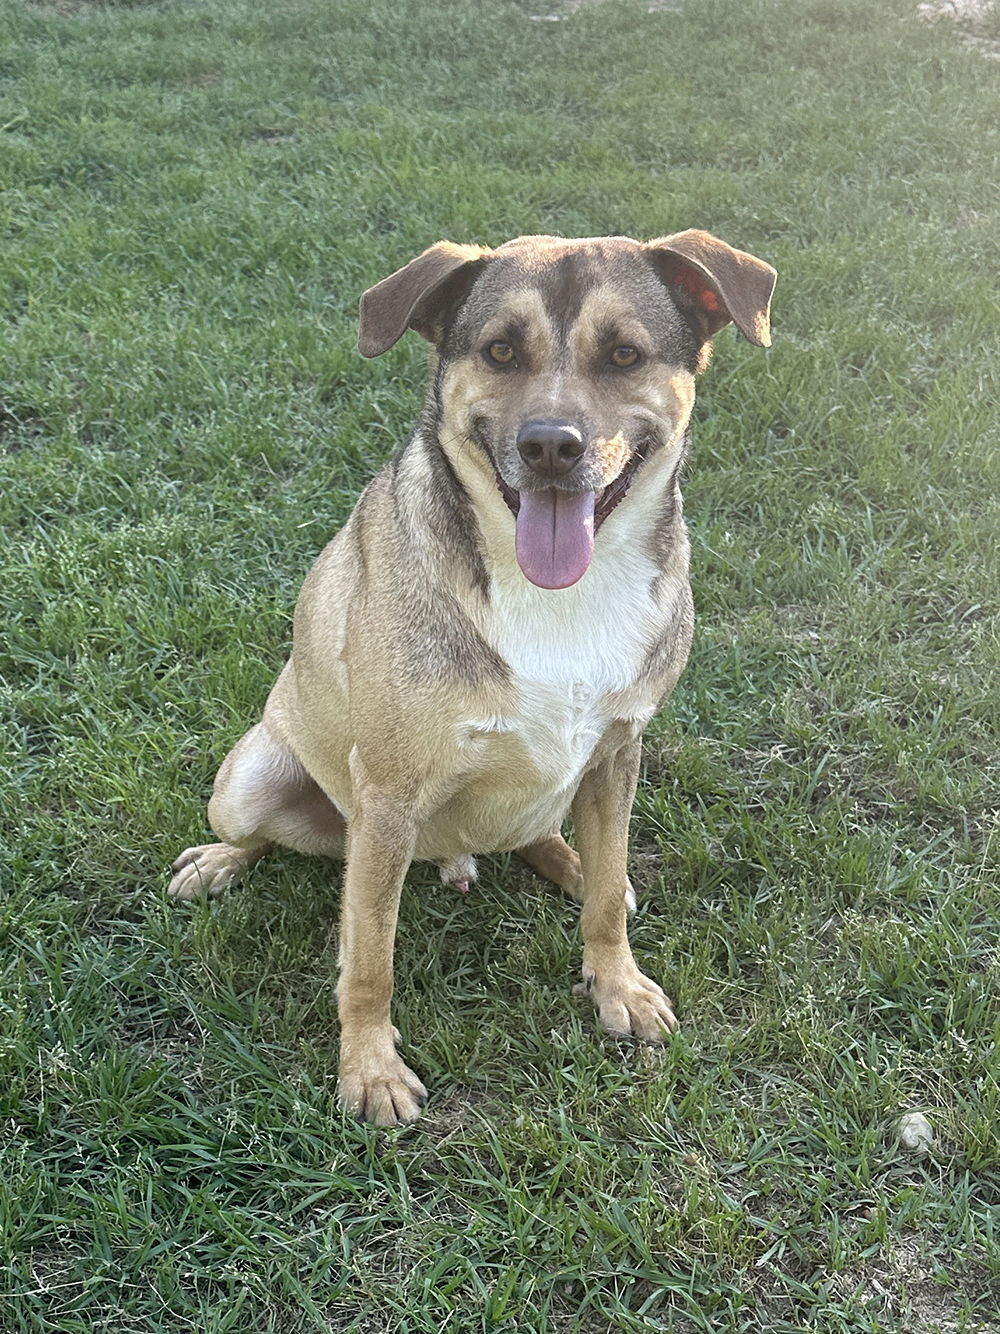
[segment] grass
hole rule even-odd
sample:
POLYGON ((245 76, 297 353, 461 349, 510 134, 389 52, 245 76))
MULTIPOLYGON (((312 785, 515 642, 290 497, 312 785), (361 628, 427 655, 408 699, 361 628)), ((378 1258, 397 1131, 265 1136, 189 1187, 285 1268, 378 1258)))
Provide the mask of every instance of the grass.
POLYGON ((4 3, 0 101, 0 313, 6 337, 0 376, 3 883, 0 1006, 0 1289, 11 1334, 197 1330, 204 1334, 679 1331, 996 1331, 1000 1304, 1000 1151, 997 780, 998 110, 994 65, 898 0, 690 0, 676 12, 608 2, 540 23, 535 2, 365 2, 4 3), (308 564, 405 431, 420 398, 424 352, 413 338, 372 366, 353 352, 358 293, 437 237, 497 242, 519 232, 657 234, 701 224, 779 267, 774 349, 765 355, 724 333, 702 387, 687 489, 699 623, 689 672, 649 735, 633 835, 637 958, 676 997, 684 1031, 664 1052, 620 1050, 568 996, 581 948, 573 912, 508 858, 489 859, 474 894, 447 893, 418 867, 403 909, 396 1016, 433 1100, 415 1130, 377 1134, 336 1112, 334 972, 339 869, 280 853, 218 906, 165 903, 166 864, 204 831, 204 803, 217 763, 258 712, 288 649, 290 610, 308 564), (937 1143, 925 1158, 903 1153, 892 1128, 912 1108, 930 1117, 937 1143))

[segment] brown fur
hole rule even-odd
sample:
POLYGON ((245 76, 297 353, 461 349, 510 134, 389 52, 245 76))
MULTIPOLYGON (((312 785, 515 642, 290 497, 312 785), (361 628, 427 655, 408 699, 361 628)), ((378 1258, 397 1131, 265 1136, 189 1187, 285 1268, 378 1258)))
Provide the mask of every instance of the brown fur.
POLYGON ((304 583, 295 613, 293 653, 269 696, 262 720, 234 747, 218 774, 208 818, 222 842, 189 849, 177 860, 171 894, 219 893, 278 842, 311 854, 346 855, 338 1000, 342 1031, 339 1094, 342 1106, 380 1125, 412 1120, 427 1099, 422 1083, 398 1055, 390 1013, 394 935, 402 882, 413 857, 438 861, 444 879, 463 886, 475 875, 472 853, 512 849, 582 904, 583 984, 607 1030, 657 1043, 676 1024, 668 998, 637 969, 628 944, 625 915, 634 900, 626 872, 628 820, 637 779, 641 728, 684 670, 693 626, 679 480, 697 372, 707 360, 708 340, 730 317, 752 342, 766 346, 773 269, 705 233, 687 232, 644 245, 624 238, 575 241, 527 236, 494 250, 440 243, 364 294, 359 348, 378 356, 411 327, 435 343, 438 359, 418 428, 402 452, 367 486, 347 524, 320 556, 304 583), (514 514, 520 496, 542 488, 597 495, 592 563, 573 587, 539 590, 525 578, 514 555, 514 514), (536 419, 566 424, 584 444, 571 470, 540 485, 518 433, 536 419), (579 852, 567 846, 558 827, 571 808, 579 852), (610 355, 623 345, 639 352, 635 365, 620 369, 610 355), (491 359, 488 348, 499 340, 515 351, 508 366, 491 359))

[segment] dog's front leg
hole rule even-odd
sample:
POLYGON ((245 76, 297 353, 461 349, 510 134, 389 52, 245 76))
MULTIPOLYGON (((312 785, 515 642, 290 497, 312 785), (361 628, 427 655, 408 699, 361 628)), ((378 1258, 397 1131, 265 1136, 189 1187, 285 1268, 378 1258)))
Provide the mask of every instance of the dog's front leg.
POLYGON ((398 1055, 395 1044, 398 1035, 391 1022, 390 1007, 393 985, 393 949, 401 890, 417 838, 412 812, 406 805, 369 784, 355 781, 355 809, 348 831, 348 851, 343 896, 340 956, 341 970, 337 991, 341 1033, 338 1097, 341 1107, 376 1125, 391 1125, 415 1120, 428 1099, 424 1086, 398 1055))
POLYGON ((573 989, 576 995, 589 995, 597 1008, 603 1028, 614 1035, 632 1035, 650 1042, 663 1042, 666 1032, 677 1027, 670 1001, 659 986, 637 969, 628 940, 626 926, 628 882, 627 853, 629 820, 638 777, 640 748, 638 740, 616 752, 583 776, 573 803, 572 811, 584 882, 581 922, 584 945, 582 982, 573 989))

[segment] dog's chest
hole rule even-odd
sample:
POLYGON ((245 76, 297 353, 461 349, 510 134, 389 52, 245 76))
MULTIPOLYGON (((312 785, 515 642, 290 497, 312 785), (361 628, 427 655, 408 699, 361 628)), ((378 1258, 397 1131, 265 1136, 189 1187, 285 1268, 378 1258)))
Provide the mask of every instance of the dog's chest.
POLYGON ((471 741, 489 749, 489 738, 515 737, 530 758, 533 784, 541 791, 559 792, 573 787, 608 726, 618 718, 634 718, 639 731, 658 701, 637 683, 661 614, 650 592, 655 571, 651 563, 633 560, 627 572, 618 562, 595 563, 580 583, 557 593, 537 588, 521 576, 494 587, 487 630, 490 642, 511 670, 510 702, 498 718, 469 719, 471 741))
POLYGON ((477 627, 509 668, 511 680, 496 714, 465 714, 456 723, 463 778, 459 790, 432 818, 418 839, 418 856, 437 858, 522 847, 544 838, 564 820, 583 772, 605 733, 615 722, 626 721, 638 736, 659 702, 656 687, 642 670, 651 645, 662 630, 663 614, 652 594, 657 570, 650 561, 632 551, 628 560, 595 560, 580 583, 558 593, 537 589, 515 568, 510 580, 494 579, 488 607, 477 627))

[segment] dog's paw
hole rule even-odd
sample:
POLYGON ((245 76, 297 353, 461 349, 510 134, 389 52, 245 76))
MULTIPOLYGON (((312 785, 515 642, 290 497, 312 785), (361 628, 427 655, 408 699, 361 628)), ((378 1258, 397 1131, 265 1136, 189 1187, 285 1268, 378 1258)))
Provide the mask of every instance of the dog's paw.
POLYGON ((393 1052, 392 1056, 379 1062, 360 1061, 348 1064, 341 1060, 337 1090, 338 1104, 344 1111, 372 1124, 385 1127, 409 1123, 417 1120, 428 1099, 427 1089, 413 1071, 393 1052))
POLYGON ((478 881, 478 870, 475 858, 471 856, 461 856, 452 860, 439 863, 440 878, 443 884, 453 886, 463 893, 467 893, 471 885, 478 881))
POLYGON ((214 843, 186 849, 170 867, 174 873, 167 892, 171 897, 183 901, 205 896, 217 897, 231 884, 240 878, 260 856, 224 843, 214 843))
POLYGON ((612 973, 603 978, 585 968, 583 981, 574 987, 574 995, 589 996, 597 1009, 602 1026, 609 1034, 619 1037, 634 1037, 646 1042, 662 1044, 679 1026, 672 1010, 672 1002, 657 984, 636 969, 623 973, 612 973))

